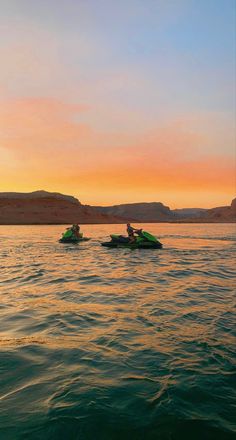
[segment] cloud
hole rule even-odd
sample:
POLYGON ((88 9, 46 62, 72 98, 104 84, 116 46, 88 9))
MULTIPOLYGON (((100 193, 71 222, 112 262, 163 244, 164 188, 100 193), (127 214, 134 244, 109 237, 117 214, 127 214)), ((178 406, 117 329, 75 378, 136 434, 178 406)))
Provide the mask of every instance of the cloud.
POLYGON ((41 155, 47 155, 51 149, 53 151, 70 146, 74 142, 78 142, 89 135, 89 128, 84 124, 76 124, 70 119, 74 116, 88 109, 86 105, 69 104, 53 98, 28 98, 24 99, 10 100, 4 103, 1 107, 0 115, 2 139, 1 140, 5 147, 16 152, 18 156, 24 157, 25 153, 34 153, 36 158, 41 155))
MULTIPOLYGON (((196 121, 189 118, 170 121, 150 131, 136 134, 123 132, 108 132, 95 130, 89 123, 83 123, 83 116, 90 110, 86 104, 74 104, 51 98, 28 98, 24 99, 8 100, 2 108, 0 113, 1 127, 1 144, 4 148, 5 159, 8 151, 13 157, 15 165, 14 173, 14 182, 22 182, 29 187, 33 184, 35 189, 44 185, 54 189, 66 187, 67 192, 77 187, 85 194, 92 194, 104 193, 104 197, 112 192, 120 192, 122 198, 130 190, 135 195, 140 194, 141 199, 156 191, 172 191, 173 195, 179 191, 214 191, 233 193, 235 166, 232 155, 230 156, 213 149, 214 132, 208 133, 196 126, 196 121)), ((3 184, 9 181, 12 171, 5 170, 1 177, 3 184)), ((216 130, 217 136, 220 130, 216 130)))

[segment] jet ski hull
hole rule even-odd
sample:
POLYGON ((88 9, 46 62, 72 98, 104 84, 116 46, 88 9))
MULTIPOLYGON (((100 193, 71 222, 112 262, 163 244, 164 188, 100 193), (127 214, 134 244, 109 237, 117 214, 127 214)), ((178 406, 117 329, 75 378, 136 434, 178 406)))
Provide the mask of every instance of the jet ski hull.
POLYGON ((58 241, 61 243, 76 243, 90 240, 90 238, 84 237, 80 238, 62 238, 58 241))
POLYGON ((112 248, 121 248, 140 249, 161 249, 163 246, 160 242, 156 243, 152 242, 132 243, 124 243, 111 241, 109 242, 105 242, 101 243, 102 246, 112 248))

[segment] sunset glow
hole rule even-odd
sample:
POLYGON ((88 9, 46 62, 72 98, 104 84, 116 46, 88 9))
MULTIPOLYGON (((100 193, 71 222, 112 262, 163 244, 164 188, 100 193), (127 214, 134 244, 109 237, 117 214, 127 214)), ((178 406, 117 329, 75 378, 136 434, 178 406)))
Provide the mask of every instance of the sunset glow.
POLYGON ((233 2, 226 0, 223 12, 219 2, 189 1, 137 1, 124 2, 102 1, 99 7, 96 1, 9 1, 2 0, 1 26, 5 37, 0 40, 1 65, 0 84, 0 158, 1 164, 0 191, 31 191, 39 189, 58 191, 76 196, 84 203, 103 205, 143 201, 160 201, 172 208, 187 207, 211 207, 229 204, 235 193, 235 46, 233 2))

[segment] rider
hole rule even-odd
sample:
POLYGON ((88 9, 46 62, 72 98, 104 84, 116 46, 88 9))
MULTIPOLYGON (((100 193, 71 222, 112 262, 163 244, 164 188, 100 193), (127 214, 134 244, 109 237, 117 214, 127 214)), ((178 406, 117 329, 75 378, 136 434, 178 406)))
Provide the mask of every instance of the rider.
POLYGON ((78 223, 77 224, 73 224, 71 230, 72 228, 73 234, 74 234, 76 238, 81 238, 80 229, 80 227, 78 223))
POLYGON ((127 231, 129 239, 130 242, 132 242, 130 243, 135 242, 136 238, 135 239, 134 233, 138 231, 136 229, 132 227, 130 223, 128 223, 127 226, 127 231))

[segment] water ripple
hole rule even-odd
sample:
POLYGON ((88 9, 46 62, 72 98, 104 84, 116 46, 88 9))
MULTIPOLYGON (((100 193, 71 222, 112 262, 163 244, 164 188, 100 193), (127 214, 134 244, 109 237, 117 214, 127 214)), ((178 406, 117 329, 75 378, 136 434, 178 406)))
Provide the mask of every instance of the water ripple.
POLYGON ((9 227, 0 227, 0 263, 1 267, 0 288, 0 439, 7 440, 78 440, 144 440, 182 440, 203 438, 211 440, 234 439, 236 428, 234 414, 236 394, 235 389, 235 271, 234 258, 236 234, 234 225, 152 225, 145 227, 160 237, 164 245, 163 251, 153 252, 138 250, 101 248, 100 243, 112 232, 122 233, 122 225, 83 226, 84 231, 93 240, 77 245, 59 245, 58 240, 63 228, 59 226, 29 226, 14 227, 14 240, 9 233, 9 227))

